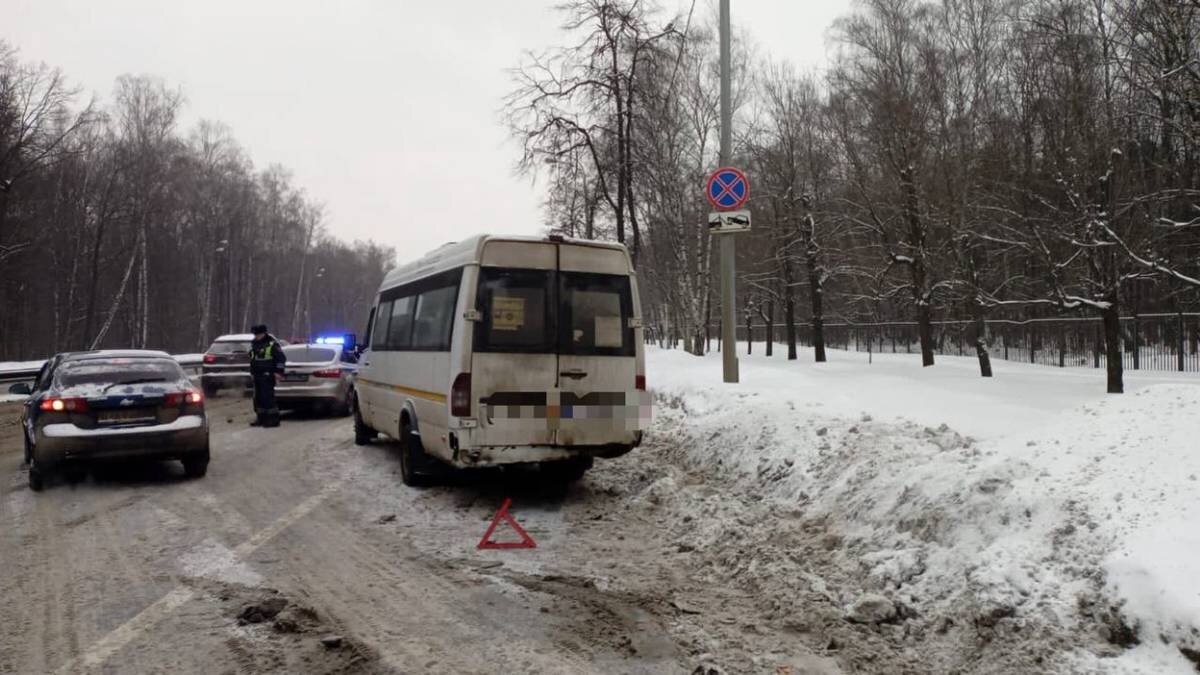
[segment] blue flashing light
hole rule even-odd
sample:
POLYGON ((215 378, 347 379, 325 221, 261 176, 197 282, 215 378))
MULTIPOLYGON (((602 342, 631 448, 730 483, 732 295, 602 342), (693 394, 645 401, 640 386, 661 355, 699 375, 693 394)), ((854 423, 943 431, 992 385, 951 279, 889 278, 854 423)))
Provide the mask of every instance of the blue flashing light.
POLYGON ((315 344, 338 345, 345 345, 345 336, 326 336, 324 337, 318 337, 315 344))

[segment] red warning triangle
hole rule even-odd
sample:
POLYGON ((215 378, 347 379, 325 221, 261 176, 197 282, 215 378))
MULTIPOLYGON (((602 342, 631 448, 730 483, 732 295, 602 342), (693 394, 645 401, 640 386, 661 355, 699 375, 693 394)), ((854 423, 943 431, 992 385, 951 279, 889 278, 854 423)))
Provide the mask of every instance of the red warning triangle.
POLYGON ((509 508, 512 502, 511 498, 506 498, 479 543, 476 549, 503 549, 536 548, 536 544, 527 531, 516 522, 509 513, 509 508), (521 538, 521 542, 503 542, 489 541, 501 520, 506 521, 517 533, 521 538))

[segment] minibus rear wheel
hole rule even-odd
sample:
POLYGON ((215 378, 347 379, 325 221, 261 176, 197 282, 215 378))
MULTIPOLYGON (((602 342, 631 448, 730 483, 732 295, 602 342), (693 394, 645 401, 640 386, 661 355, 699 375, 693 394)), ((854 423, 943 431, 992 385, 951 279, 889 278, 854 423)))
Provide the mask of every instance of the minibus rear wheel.
POLYGON ((585 473, 593 467, 594 463, 593 457, 587 456, 542 463, 541 471, 546 474, 551 482, 561 482, 566 483, 578 481, 583 477, 585 473))

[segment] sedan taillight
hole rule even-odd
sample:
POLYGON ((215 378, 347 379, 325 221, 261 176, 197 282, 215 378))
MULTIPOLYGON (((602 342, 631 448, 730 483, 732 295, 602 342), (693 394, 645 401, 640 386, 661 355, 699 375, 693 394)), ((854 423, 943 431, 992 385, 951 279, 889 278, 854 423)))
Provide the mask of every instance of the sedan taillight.
POLYGON ((339 378, 341 375, 341 370, 337 369, 326 369, 324 370, 319 370, 312 373, 312 377, 323 378, 339 378))
POLYGON ((209 354, 205 354, 202 361, 206 364, 211 364, 216 363, 217 359, 216 355, 209 354))
POLYGON ((165 407, 181 407, 203 405, 204 398, 202 392, 195 390, 180 392, 174 392, 166 394, 164 398, 164 403, 165 407))
POLYGON ((450 399, 451 407, 451 415, 457 417, 469 417, 471 413, 471 377, 470 373, 460 373, 455 379, 452 386, 450 399))
POLYGON ((48 412, 84 412, 88 410, 87 399, 79 398, 61 398, 55 397, 43 400, 40 404, 40 410, 48 412))

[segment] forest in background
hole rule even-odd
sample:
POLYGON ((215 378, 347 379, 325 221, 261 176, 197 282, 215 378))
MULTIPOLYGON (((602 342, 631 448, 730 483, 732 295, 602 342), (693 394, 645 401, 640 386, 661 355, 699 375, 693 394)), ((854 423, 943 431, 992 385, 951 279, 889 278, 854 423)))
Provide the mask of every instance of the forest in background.
MULTIPOLYGON (((738 237, 738 322, 785 325, 790 358, 795 358, 796 334, 804 329, 823 360, 823 323, 912 321, 922 363, 933 365, 937 319, 970 319, 982 374, 989 372, 987 318, 1094 317, 1112 391, 1121 391, 1121 349, 1138 341, 1124 334, 1120 317, 1141 312, 1190 312, 1200 307, 1200 0, 862 0, 829 29, 830 65, 824 72, 805 72, 757 51, 734 17, 734 163, 750 175, 754 230, 738 237)), ((638 267, 647 322, 662 343, 703 353, 721 315, 703 181, 717 163, 719 72, 715 21, 706 2, 675 16, 639 0, 572 0, 559 5, 564 46, 529 53, 512 69, 513 87, 504 110, 521 150, 520 168, 547 179, 546 218, 551 229, 573 236, 616 239, 629 245, 638 267)))
POLYGON ((23 60, 16 47, 0 41, 0 338, 0 360, 36 359, 64 350, 112 347, 158 348, 177 353, 202 351, 216 335, 245 332, 253 323, 266 322, 278 336, 303 339, 321 331, 362 331, 375 292, 395 253, 373 242, 343 243, 324 229, 322 206, 295 183, 285 166, 256 168, 226 125, 204 120, 187 130, 179 128, 184 94, 156 77, 126 75, 117 79, 110 102, 88 101, 58 68, 23 60))

